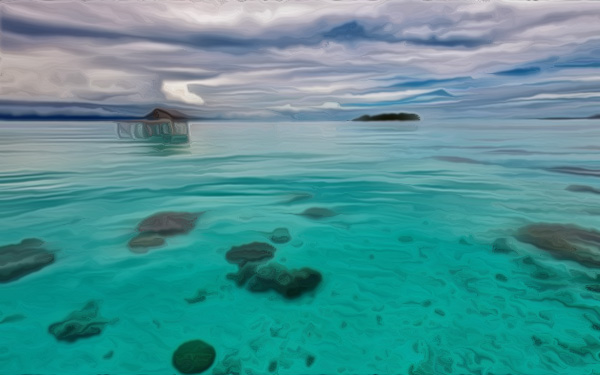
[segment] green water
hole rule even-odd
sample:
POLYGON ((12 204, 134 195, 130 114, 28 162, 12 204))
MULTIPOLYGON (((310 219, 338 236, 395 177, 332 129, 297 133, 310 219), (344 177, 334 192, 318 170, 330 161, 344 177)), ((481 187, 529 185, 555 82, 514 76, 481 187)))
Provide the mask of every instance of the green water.
POLYGON ((600 195, 564 189, 573 183, 600 188, 599 176, 566 174, 548 168, 565 166, 600 170, 600 127, 593 121, 520 121, 512 120, 397 124, 357 123, 193 123, 190 144, 168 145, 118 139, 113 123, 0 123, 0 246, 17 243, 26 238, 40 238, 55 254, 55 263, 16 281, 0 284, 0 319, 19 314, 23 316, 0 324, 0 374, 173 374, 171 359, 176 348, 185 341, 199 338, 215 346, 216 362, 206 373, 287 374, 600 374, 600 294, 585 287, 597 283, 598 270, 553 256, 510 236, 523 225, 540 222, 570 224, 600 229, 600 195), (274 292, 253 293, 225 277, 238 268, 224 259, 229 248, 256 241, 269 242, 266 233, 280 227, 288 228, 292 241, 277 245, 274 260, 292 269, 306 267, 318 270, 324 278, 317 289, 291 301, 274 292), (162 211, 204 212, 190 233, 166 238, 167 245, 139 255, 127 248, 141 219, 162 211), (100 316, 108 321, 100 334, 70 342, 58 341, 47 329, 90 301, 98 302, 100 316), (493 253, 491 243, 498 237, 509 237, 516 252, 507 254, 493 253), (316 220, 297 214, 314 207, 331 209, 337 215, 316 220), (200 289, 206 293, 203 302, 187 303, 200 289))

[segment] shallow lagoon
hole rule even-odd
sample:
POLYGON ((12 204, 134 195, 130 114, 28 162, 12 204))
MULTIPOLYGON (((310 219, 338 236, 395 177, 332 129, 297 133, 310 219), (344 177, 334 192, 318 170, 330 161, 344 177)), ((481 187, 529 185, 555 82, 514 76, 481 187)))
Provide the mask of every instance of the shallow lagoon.
POLYGON ((186 341, 199 338, 214 345, 218 357, 208 373, 264 373, 270 370, 282 374, 425 374, 592 373, 600 367, 600 300, 598 270, 550 254, 511 237, 522 225, 539 222, 569 224, 600 229, 600 194, 566 189, 570 184, 600 188, 600 179, 592 173, 564 173, 600 169, 598 121, 553 121, 521 120, 476 122, 470 121, 387 124, 345 122, 311 123, 193 123, 190 144, 168 145, 118 139, 113 123, 0 123, 0 246, 18 243, 25 238, 41 238, 55 255, 55 263, 15 281, 0 284, 0 373, 5 374, 175 373, 170 360, 177 346, 186 341), (238 269, 224 256, 231 247, 254 242, 270 242, 267 234, 280 227, 288 229, 291 241, 271 244, 276 248, 273 260, 293 270, 309 266, 324 277, 316 290, 288 300, 272 290, 258 294, 238 286, 226 276, 238 269), (166 238, 166 245, 141 254, 127 247, 142 219, 163 211, 204 212, 189 233, 166 238), (101 334, 71 342, 57 341, 48 328, 92 301, 106 323, 101 334), (492 243, 498 238, 508 238, 514 252, 493 252, 492 243), (335 214, 318 218, 300 214, 311 208, 324 208, 335 214))

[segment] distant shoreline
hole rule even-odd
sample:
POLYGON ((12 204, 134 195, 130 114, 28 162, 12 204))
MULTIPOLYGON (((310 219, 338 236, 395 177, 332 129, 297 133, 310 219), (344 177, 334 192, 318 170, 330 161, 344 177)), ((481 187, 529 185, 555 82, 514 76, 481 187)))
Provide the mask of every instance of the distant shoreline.
POLYGON ((595 114, 597 115, 594 115, 586 117, 555 117, 537 118, 540 120, 587 120, 600 119, 600 114, 595 114))

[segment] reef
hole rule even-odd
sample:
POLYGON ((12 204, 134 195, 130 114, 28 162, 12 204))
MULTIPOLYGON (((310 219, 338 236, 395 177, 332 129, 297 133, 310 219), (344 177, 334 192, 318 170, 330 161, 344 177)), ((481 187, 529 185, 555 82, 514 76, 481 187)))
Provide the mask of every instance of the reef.
POLYGON ((201 340, 191 340, 180 345, 173 354, 172 362, 174 367, 180 372, 184 374, 199 374, 211 367, 215 360, 216 352, 213 346, 201 340))
POLYGON ((213 375, 242 375, 242 362, 238 357, 239 353, 238 349, 234 351, 225 355, 223 359, 218 363, 215 366, 212 371, 213 375))
POLYGON ((351 121, 419 121, 421 117, 417 114, 409 113, 385 113, 383 114, 379 114, 371 116, 372 115, 364 115, 354 119, 351 121))
POLYGON ((251 264, 241 267, 237 274, 229 274, 228 277, 236 281, 239 286, 243 286, 247 283, 247 289, 252 292, 264 292, 273 290, 288 299, 293 299, 298 297, 307 292, 314 290, 319 285, 322 280, 322 275, 317 271, 306 267, 296 270, 289 270, 284 266, 278 263, 273 262, 262 266, 251 264))
POLYGON ((138 231, 143 233, 148 232, 167 236, 187 233, 193 229, 198 218, 203 213, 171 212, 162 212, 153 215, 143 220, 138 226, 138 231))
POLYGON ((251 243, 232 247, 226 254, 226 259, 229 263, 238 264, 242 268, 248 263, 264 262, 269 259, 273 258, 276 248, 267 243, 261 242, 253 242, 251 243))
POLYGON ((541 223, 524 226, 519 229, 515 236, 519 241, 531 244, 540 249, 547 251, 558 259, 566 259, 575 261, 587 267, 600 267, 600 232, 591 229, 587 229, 572 225, 541 223))
POLYGON ((23 240, 18 244, 7 245, 0 247, 0 283, 6 283, 17 280, 29 274, 39 270, 53 263, 55 259, 54 254, 47 250, 44 246, 44 241, 37 239, 32 238, 23 240))
POLYGON ((57 340, 62 341, 73 342, 79 339, 93 336, 101 334, 106 325, 111 324, 117 321, 116 319, 112 320, 108 320, 98 315, 99 307, 96 301, 90 301, 80 310, 72 312, 63 321, 55 323, 49 326, 48 331, 55 336, 57 340))
POLYGON ((153 233, 143 233, 138 235, 129 241, 128 245, 130 249, 134 252, 139 253, 143 253, 147 252, 149 248, 163 246, 165 243, 165 239, 161 235, 153 233))
POLYGON ((145 253, 150 248, 163 246, 166 243, 164 237, 188 233, 195 227, 197 219, 203 213, 171 212, 162 212, 153 215, 145 219, 139 223, 137 229, 140 234, 130 240, 128 245, 132 252, 139 253, 145 253))

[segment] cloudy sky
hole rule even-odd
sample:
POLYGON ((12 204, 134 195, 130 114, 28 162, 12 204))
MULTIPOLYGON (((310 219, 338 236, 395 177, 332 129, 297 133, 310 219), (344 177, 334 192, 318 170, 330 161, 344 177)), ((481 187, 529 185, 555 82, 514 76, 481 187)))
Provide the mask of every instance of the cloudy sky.
POLYGON ((176 108, 208 118, 328 120, 345 120, 365 113, 416 112, 425 117, 508 117, 589 116, 600 112, 600 2, 462 1, 155 1, 19 1, 0 2, 0 116, 37 115, 141 116, 156 106, 176 108))

